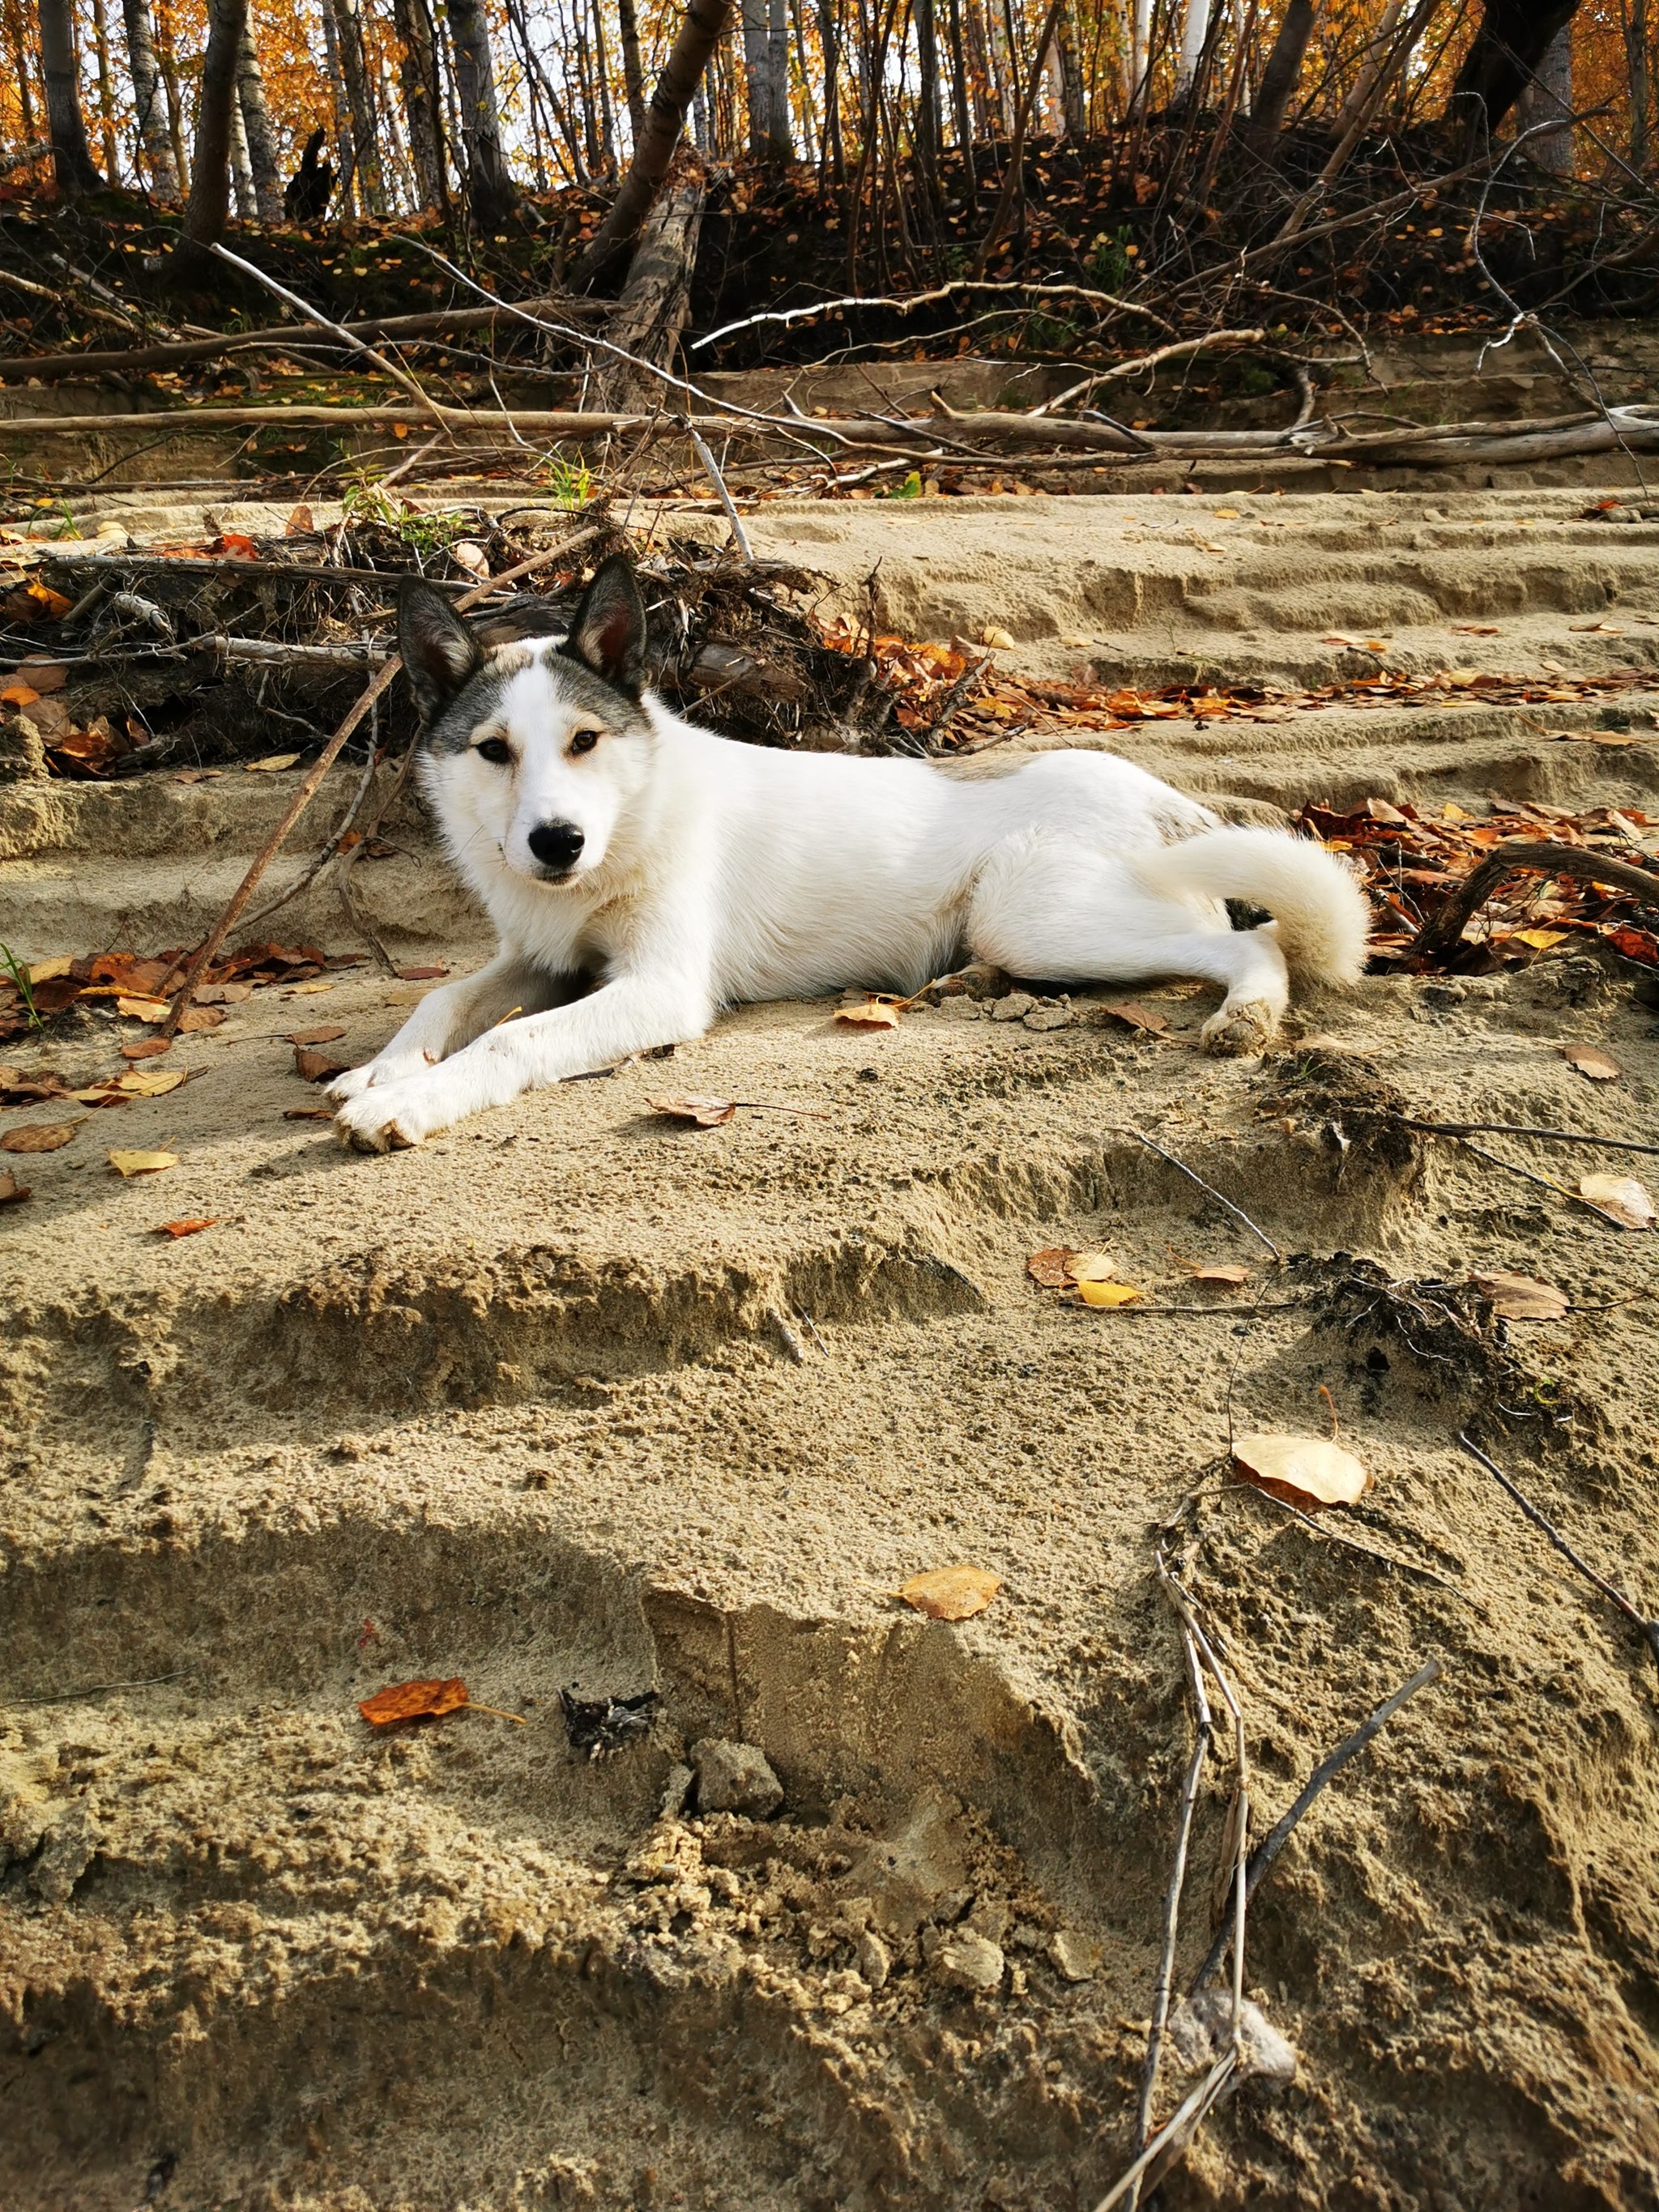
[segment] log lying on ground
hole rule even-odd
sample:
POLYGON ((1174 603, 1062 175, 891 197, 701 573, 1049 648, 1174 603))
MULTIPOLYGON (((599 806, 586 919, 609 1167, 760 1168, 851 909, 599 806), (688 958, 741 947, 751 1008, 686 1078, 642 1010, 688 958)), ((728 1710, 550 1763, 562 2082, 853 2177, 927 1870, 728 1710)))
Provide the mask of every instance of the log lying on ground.
POLYGON ((622 410, 651 406, 664 387, 639 364, 645 362, 666 368, 672 363, 690 313, 690 288, 700 236, 706 190, 702 173, 691 170, 665 185, 647 219, 629 265, 627 280, 604 333, 608 342, 633 357, 626 361, 613 354, 597 354, 590 395, 600 408, 622 410))
MULTIPOLYGON (((1280 432, 1136 432, 1102 421, 991 411, 925 416, 793 417, 750 411, 682 417, 702 435, 787 446, 824 459, 869 451, 933 463, 988 465, 1053 458, 1310 459, 1380 468, 1519 464, 1571 456, 1659 450, 1659 408, 1626 406, 1591 414, 1505 424, 1478 422, 1351 436, 1327 421, 1280 432)), ((40 438, 131 432, 191 434, 205 428, 431 428, 430 422, 405 407, 206 405, 181 410, 50 417, 0 417, 0 436, 40 438)), ((504 410, 494 414, 446 408, 438 410, 444 430, 457 441, 517 443, 532 435, 553 443, 578 443, 664 430, 659 412, 504 410)))

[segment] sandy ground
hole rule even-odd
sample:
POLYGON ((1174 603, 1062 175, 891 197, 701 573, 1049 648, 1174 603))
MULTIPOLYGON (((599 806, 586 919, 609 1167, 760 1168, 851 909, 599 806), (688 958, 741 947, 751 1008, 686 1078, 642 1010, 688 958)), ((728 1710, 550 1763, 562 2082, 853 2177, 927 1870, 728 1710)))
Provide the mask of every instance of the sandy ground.
MULTIPOLYGON (((1153 1568, 1161 1537, 1229 1654, 1265 1833, 1326 1752, 1429 1656, 1444 1669, 1317 1803, 1251 1907, 1246 1989, 1302 2056, 1293 2084, 1245 2086, 1163 2187, 1170 2207, 1630 2207, 1659 2203, 1656 1670, 1636 1632, 1578 1581, 1453 1440, 1468 1425, 1607 1575, 1659 1605, 1651 1243, 1449 1145, 1380 1127, 1367 1108, 1658 1139, 1659 1036, 1623 980, 1571 950, 1468 985, 1382 980, 1300 1006, 1283 1053, 1226 1064, 1194 1048, 1210 995, 1182 984, 1138 994, 1170 1023, 1154 1042, 1078 994, 1049 1028, 958 1005, 915 1012, 890 1035, 848 1031, 829 1003, 747 1008, 669 1060, 522 1101, 415 1152, 368 1160, 335 1148, 282 1034, 337 1024, 353 1060, 389 1036, 411 990, 356 966, 301 994, 264 990, 173 1054, 184 1089, 90 1115, 65 1149, 15 1162, 35 1195, 6 1210, 3 1712, 0 1723, 1 2199, 24 2212, 179 2208, 1091 2207, 1125 2164, 1189 1725, 1177 1634, 1153 1568), (1334 1542, 1223 1474, 1227 1425, 1324 1431, 1324 1388, 1376 1484, 1334 1542), (698 1809, 681 1764, 708 1736, 762 1746, 785 1791, 769 1817, 698 1809), (405 1676, 454 1676, 526 1725, 471 1713, 375 1736, 354 1701, 405 1676), (1111 1250, 1143 1307, 1084 1312, 1028 1279, 1026 1256, 1059 1243, 1111 1250), (557 1693, 661 1695, 647 1734, 597 1763, 570 1751, 557 1693), (908 1575, 962 1560, 1005 1578, 976 1620, 927 1623, 894 1596, 908 1575), (1561 1322, 1492 1323, 1460 1286, 1505 1266, 1558 1283, 1574 1309, 1561 1322), (648 1113, 664 1089, 782 1102, 700 1132, 648 1113), (1139 1140, 1146 1131, 1249 1215, 1281 1256, 1139 1140), (166 1146, 177 1168, 123 1183, 107 1149, 166 1146), (1562 1057, 1574 1041, 1602 1045, 1621 1073, 1593 1085, 1562 1057), (1183 1261, 1248 1264, 1241 1291, 1196 1286, 1183 1261), (195 1215, 216 1225, 173 1243, 155 1225, 195 1215)), ((1576 521, 1583 494, 1403 500, 1381 541, 1367 501, 1276 500, 1285 544, 1244 523, 1231 562, 1175 545, 1156 501, 1009 501, 766 517, 765 550, 800 544, 849 592, 877 549, 894 618, 935 635, 1004 622, 1030 666, 1167 665, 1238 631, 1236 667, 1301 674, 1329 623, 1480 666, 1651 661, 1655 532, 1576 521), (1061 645, 1086 602, 1109 645, 1061 645)), ((1511 712, 1449 706, 1114 737, 1178 781, 1254 798, 1651 802, 1649 695, 1620 702, 1635 744, 1553 740, 1511 712)), ((3 933, 28 954, 163 942, 233 878, 283 793, 234 776, 208 786, 0 792, 3 933)), ((360 881, 404 957, 468 963, 487 949, 414 824, 360 881)), ((1199 1801, 1182 1979, 1208 1948, 1234 1773, 1220 1753, 1199 1801)), ((52 1047, 5 1057, 88 1077, 118 1066, 114 1018, 92 1012, 52 1047)), ((1493 1137, 1495 1153, 1565 1182, 1618 1157, 1493 1137)), ((298 916, 336 952, 356 949, 326 902, 298 916)))

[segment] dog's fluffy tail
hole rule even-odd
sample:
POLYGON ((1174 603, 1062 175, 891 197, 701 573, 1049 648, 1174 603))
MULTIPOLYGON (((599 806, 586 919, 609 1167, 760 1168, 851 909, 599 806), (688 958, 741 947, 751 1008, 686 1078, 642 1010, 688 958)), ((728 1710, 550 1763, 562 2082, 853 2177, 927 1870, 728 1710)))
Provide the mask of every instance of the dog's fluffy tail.
POLYGON ((1355 875, 1339 856, 1310 840, 1274 830, 1221 826, 1156 850, 1134 854, 1136 871, 1151 890, 1169 896, 1193 896, 1245 901, 1265 908, 1278 921, 1280 946, 1291 969, 1325 981, 1352 985, 1364 971, 1371 921, 1369 902, 1355 875))

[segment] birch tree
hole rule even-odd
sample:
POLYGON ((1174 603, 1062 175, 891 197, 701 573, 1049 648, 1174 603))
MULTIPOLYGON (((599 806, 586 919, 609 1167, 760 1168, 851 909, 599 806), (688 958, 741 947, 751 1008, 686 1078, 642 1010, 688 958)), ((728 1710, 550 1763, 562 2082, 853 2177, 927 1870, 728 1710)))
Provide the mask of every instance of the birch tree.
POLYGON ((54 173, 59 191, 67 197, 100 189, 103 182, 91 158, 79 96, 78 70, 70 0, 40 0, 40 46, 54 173))
POLYGON ((176 204, 180 197, 180 183, 168 129, 164 92, 155 52, 155 29, 149 0, 124 0, 123 10, 129 70, 133 89, 136 127, 154 198, 166 204, 176 204))

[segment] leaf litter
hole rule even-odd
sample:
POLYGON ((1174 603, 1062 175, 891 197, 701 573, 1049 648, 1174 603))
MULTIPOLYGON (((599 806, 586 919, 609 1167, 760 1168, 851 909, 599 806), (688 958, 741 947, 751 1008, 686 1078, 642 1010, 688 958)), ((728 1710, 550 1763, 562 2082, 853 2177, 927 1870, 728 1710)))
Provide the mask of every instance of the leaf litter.
POLYGON ((1002 1577, 970 1564, 926 1571, 913 1577, 899 1588, 897 1594, 903 1601, 931 1620, 955 1622, 973 1617, 988 1608, 1002 1586, 1002 1577))
POLYGON ((1246 1480, 1305 1510, 1357 1503, 1372 1480, 1360 1461, 1334 1441, 1275 1432, 1243 1434, 1233 1438, 1231 1449, 1235 1468, 1246 1480))
POLYGON ((526 1726, 524 1717, 477 1703, 471 1698, 463 1678, 419 1679, 389 1686, 358 1704, 360 1714, 374 1727, 385 1727, 404 1721, 439 1717, 460 1710, 477 1711, 526 1726))

